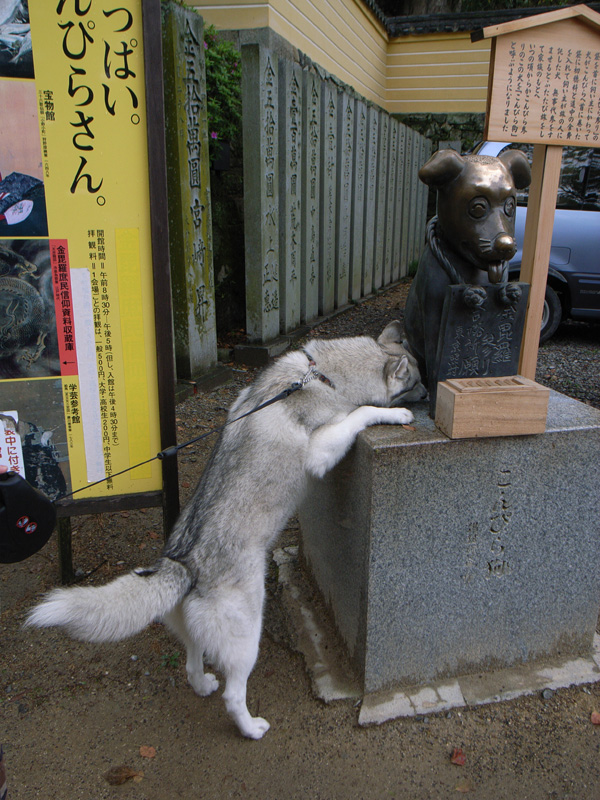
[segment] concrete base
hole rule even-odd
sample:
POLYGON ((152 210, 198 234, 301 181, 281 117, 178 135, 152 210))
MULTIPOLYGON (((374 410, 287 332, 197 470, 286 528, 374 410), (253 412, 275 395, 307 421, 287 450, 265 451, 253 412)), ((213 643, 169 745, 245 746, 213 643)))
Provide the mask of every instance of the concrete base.
POLYGON ((264 367, 273 359, 287 351, 291 344, 293 338, 289 337, 280 337, 267 343, 253 343, 238 345, 234 346, 233 356, 236 363, 254 367, 264 367))
POLYGON ((288 635, 305 660, 315 696, 327 703, 347 699, 360 701, 359 725, 380 724, 391 719, 402 717, 420 717, 428 714, 447 712, 454 709, 513 700, 526 695, 552 693, 558 689, 600 682, 600 636, 594 635, 592 652, 588 657, 547 659, 508 669, 463 676, 427 685, 401 687, 363 695, 357 679, 348 661, 346 651, 335 631, 325 608, 317 595, 298 557, 298 548, 277 549, 273 555, 278 568, 279 583, 282 590, 279 599, 283 606, 289 626, 288 635))
POLYGON ((458 702, 456 678, 467 675, 485 675, 550 661, 555 665, 590 660, 600 601, 600 542, 599 519, 600 483, 600 411, 552 391, 545 434, 480 440, 450 440, 436 429, 423 403, 415 409, 414 431, 382 426, 364 431, 348 457, 324 480, 311 482, 308 501, 300 511, 304 555, 359 678, 363 696, 399 687, 434 687, 444 702, 458 702))
POLYGON ((198 375, 190 379, 179 379, 176 385, 175 392, 176 403, 181 402, 187 398, 199 392, 209 392, 232 381, 233 377, 233 373, 230 368, 220 364, 218 364, 213 367, 198 375))
POLYGON ((536 693, 553 692, 561 688, 577 685, 600 682, 600 637, 595 635, 593 656, 573 659, 548 659, 508 669, 467 676, 460 676, 454 680, 431 685, 386 691, 364 696, 358 720, 360 725, 379 724, 392 718, 420 716, 430 713, 447 711, 456 708, 513 700, 519 697, 536 693))

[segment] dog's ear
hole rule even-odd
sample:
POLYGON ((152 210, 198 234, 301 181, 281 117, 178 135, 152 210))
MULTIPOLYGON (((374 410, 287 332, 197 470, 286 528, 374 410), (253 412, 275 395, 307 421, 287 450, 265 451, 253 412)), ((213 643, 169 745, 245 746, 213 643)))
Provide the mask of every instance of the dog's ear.
POLYGON ((380 335, 377 340, 378 344, 387 352, 392 353, 400 353, 402 350, 403 338, 404 332, 402 322, 395 320, 386 326, 380 335))
POLYGON ((407 355, 403 355, 398 361, 395 366, 394 373, 394 378, 401 380, 408 374, 409 370, 409 363, 407 355))
POLYGON ((444 149, 436 152, 431 157, 421 168, 418 173, 420 180, 427 185, 434 188, 440 187, 457 177, 463 170, 465 166, 465 161, 461 155, 452 149, 444 149))
POLYGON ((531 184, 531 172, 529 163, 526 156, 521 150, 512 149, 504 152, 499 157, 511 174, 515 183, 515 187, 520 190, 525 188, 531 184))

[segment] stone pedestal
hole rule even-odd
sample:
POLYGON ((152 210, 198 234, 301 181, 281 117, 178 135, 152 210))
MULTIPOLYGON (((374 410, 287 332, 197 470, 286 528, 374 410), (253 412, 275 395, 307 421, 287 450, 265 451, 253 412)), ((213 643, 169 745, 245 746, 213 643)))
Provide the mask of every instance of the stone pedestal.
POLYGON ((415 407, 414 431, 385 425, 363 431, 348 457, 322 481, 313 481, 300 515, 305 560, 329 608, 367 694, 396 686, 418 686, 550 658, 590 656, 600 602, 600 411, 551 391, 546 432, 540 435, 451 441, 436 429, 424 403, 415 407))

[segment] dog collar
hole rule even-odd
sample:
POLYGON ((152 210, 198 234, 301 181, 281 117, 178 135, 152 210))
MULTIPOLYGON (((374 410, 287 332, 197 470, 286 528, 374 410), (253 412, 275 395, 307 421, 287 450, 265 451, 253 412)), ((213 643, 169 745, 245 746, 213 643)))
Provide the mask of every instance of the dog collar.
POLYGON ((308 360, 309 369, 301 381, 303 386, 315 379, 319 379, 318 380, 334 389, 336 389, 332 381, 316 369, 316 363, 313 357, 305 350, 303 351, 308 360))

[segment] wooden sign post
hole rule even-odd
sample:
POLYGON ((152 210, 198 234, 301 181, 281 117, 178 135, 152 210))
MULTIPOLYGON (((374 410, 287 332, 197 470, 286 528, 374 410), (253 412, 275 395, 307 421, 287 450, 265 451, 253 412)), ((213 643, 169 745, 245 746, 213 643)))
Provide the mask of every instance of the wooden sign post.
POLYGON ((535 375, 554 218, 563 146, 600 146, 600 15, 584 5, 578 5, 486 28, 473 34, 472 41, 491 38, 491 50, 485 133, 486 140, 535 144, 520 280, 531 284, 521 352, 520 375, 533 380, 535 375))

